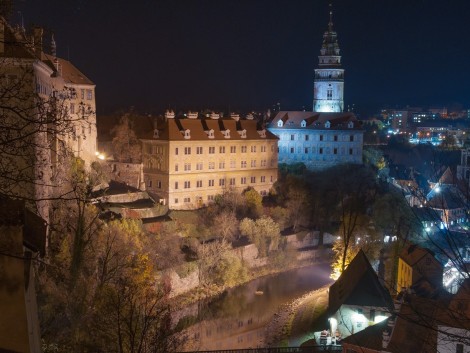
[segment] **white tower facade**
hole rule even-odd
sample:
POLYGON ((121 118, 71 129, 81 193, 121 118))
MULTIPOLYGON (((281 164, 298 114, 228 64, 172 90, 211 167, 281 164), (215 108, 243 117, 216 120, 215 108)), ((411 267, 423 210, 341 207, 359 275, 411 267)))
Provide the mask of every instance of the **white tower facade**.
POLYGON ((330 20, 328 26, 328 30, 324 32, 322 47, 320 51, 319 62, 319 68, 315 70, 314 89, 313 111, 318 112, 343 112, 344 108, 344 69, 341 68, 341 59, 339 45, 337 39, 337 33, 333 30, 332 13, 330 8, 330 20))

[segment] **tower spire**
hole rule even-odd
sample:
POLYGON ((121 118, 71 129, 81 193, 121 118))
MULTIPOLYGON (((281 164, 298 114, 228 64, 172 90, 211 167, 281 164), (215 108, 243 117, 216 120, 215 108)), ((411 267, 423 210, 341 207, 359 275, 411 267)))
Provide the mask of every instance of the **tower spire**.
POLYGON ((333 15, 332 4, 330 1, 329 6, 329 19, 328 28, 330 32, 333 30, 333 20, 332 22, 333 15))

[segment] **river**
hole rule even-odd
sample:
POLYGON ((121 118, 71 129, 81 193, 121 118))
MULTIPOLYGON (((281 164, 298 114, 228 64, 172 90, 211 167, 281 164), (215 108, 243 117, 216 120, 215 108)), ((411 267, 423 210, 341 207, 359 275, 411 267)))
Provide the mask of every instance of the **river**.
POLYGON ((263 344, 266 326, 270 321, 280 305, 288 303, 305 294, 332 282, 329 276, 331 269, 329 264, 316 264, 310 266, 256 279, 246 284, 226 291, 216 298, 196 304, 179 313, 179 325, 186 327, 184 331, 187 341, 186 350, 190 351, 205 350, 215 350, 235 348, 254 348, 263 344))

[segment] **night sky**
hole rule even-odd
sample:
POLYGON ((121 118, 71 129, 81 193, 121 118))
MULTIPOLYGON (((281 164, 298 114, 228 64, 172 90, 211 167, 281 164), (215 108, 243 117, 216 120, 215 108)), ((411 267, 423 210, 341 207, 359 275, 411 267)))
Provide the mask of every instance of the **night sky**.
MULTIPOLYGON (((47 33, 55 32, 59 57, 68 58, 96 84, 98 113, 108 113, 133 106, 140 112, 160 113, 169 107, 177 111, 191 109, 196 110, 207 108, 228 111, 266 110, 279 101, 283 110, 312 109, 313 74, 316 67, 323 34, 328 24, 328 0, 115 0, 111 1, 91 0, 18 0, 11 22, 20 23, 19 9, 26 25, 36 24, 44 27, 47 33)), ((345 87, 345 106, 355 104, 356 110, 364 117, 383 106, 396 107, 407 105, 437 105, 470 107, 470 0, 337 0, 333 2, 334 20, 346 72, 345 87)))

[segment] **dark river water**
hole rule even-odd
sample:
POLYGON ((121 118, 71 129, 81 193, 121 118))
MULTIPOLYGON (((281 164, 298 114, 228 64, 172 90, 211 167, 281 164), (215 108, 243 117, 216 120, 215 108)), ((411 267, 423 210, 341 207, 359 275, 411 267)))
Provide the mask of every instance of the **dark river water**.
POLYGON ((257 347, 263 344, 266 326, 270 321, 280 305, 288 303, 311 291, 315 290, 331 282, 329 276, 331 269, 329 264, 317 264, 254 280, 244 285, 231 289, 214 299, 194 305, 178 313, 179 325, 188 328, 184 331, 187 339, 187 345, 186 350, 204 350, 257 347))

